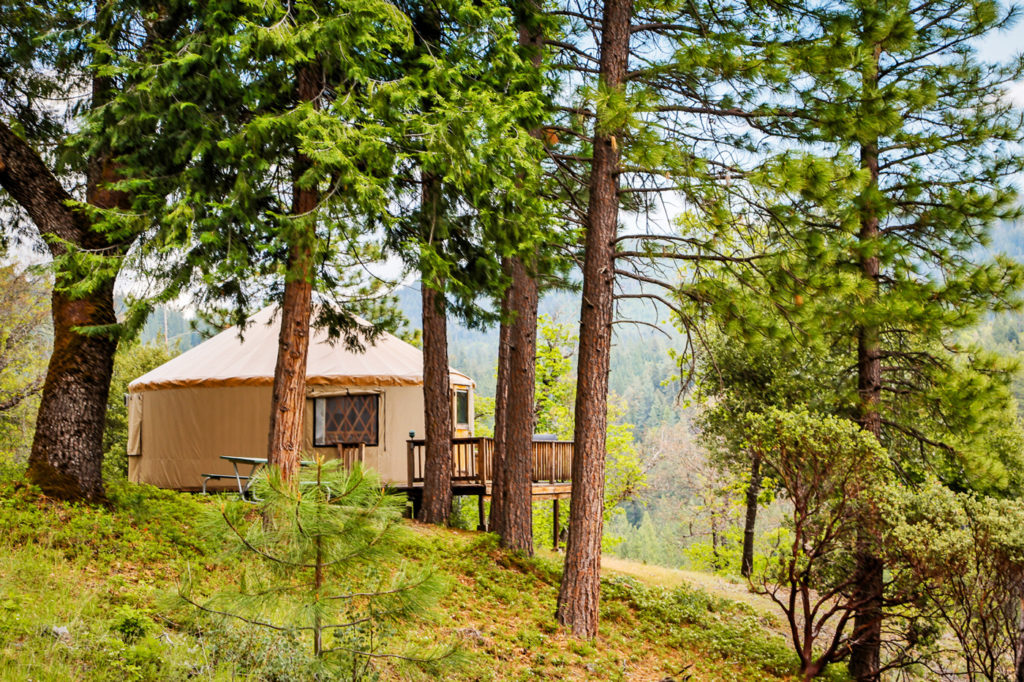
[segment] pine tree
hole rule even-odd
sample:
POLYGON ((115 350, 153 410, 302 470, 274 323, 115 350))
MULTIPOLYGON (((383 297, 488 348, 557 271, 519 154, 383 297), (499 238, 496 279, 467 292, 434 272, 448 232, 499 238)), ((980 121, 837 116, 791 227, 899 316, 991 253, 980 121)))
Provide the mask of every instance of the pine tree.
MULTIPOLYGON (((835 221, 814 225, 808 236, 827 247, 831 274, 848 279, 851 295, 832 311, 825 330, 840 332, 856 342, 858 422, 897 454, 899 467, 913 466, 906 455, 922 448, 946 457, 956 452, 941 433, 941 417, 928 402, 931 383, 946 381, 952 361, 935 347, 953 330, 973 324, 984 311, 1012 306, 1024 274, 1018 265, 1001 260, 982 265, 973 254, 994 221, 1017 216, 1011 177, 1023 164, 1010 148, 1022 140, 1021 116, 1002 95, 1004 84, 1024 76, 1024 59, 1006 66, 985 64, 976 59, 973 44, 1006 25, 1012 15, 994 3, 956 0, 922 5, 852 2, 809 14, 820 39, 794 50, 796 68, 812 76, 798 94, 807 116, 794 126, 805 139, 857 160, 859 185, 835 221), (907 400, 923 399, 920 410, 906 410, 907 400), (925 418, 924 425, 900 417, 925 418)), ((883 564, 878 557, 863 552, 859 559, 858 602, 864 604, 857 614, 849 671, 859 680, 879 678, 882 617, 883 564)))
POLYGON ((597 6, 574 6, 563 13, 573 19, 568 39, 559 42, 562 61, 581 85, 574 93, 575 99, 562 105, 563 118, 555 128, 574 146, 550 155, 558 163, 565 196, 565 220, 578 225, 584 234, 582 260, 583 282, 572 504, 566 564, 558 606, 559 620, 579 635, 594 636, 597 624, 604 449, 610 348, 617 300, 641 299, 684 316, 676 296, 702 303, 702 294, 693 287, 679 287, 679 263, 746 261, 709 239, 690 239, 655 230, 619 232, 620 215, 647 217, 662 209, 665 193, 681 194, 709 220, 721 226, 720 169, 700 118, 738 115, 730 108, 707 105, 711 84, 725 83, 744 63, 733 55, 735 22, 710 35, 705 30, 705 18, 738 14, 733 7, 671 3, 647 6, 613 0, 597 6), (616 281, 629 284, 616 291, 616 281))
POLYGON ((222 505, 220 513, 210 519, 210 530, 228 538, 227 557, 246 568, 237 588, 203 597, 189 575, 179 590, 180 599, 205 613, 296 636, 311 648, 317 668, 305 672, 316 677, 367 679, 375 662, 384 659, 434 665, 452 653, 452 649, 424 652, 396 645, 398 626, 426 615, 447 586, 435 572, 406 565, 398 554, 399 544, 410 541, 401 521, 405 506, 404 497, 389 494, 376 476, 357 465, 349 470, 338 461, 317 464, 298 487, 275 467, 269 467, 252 483, 263 513, 253 518, 246 505, 222 505))
POLYGON ((416 41, 396 64, 410 86, 406 97, 379 114, 399 129, 392 141, 401 159, 392 190, 402 209, 388 232, 388 246, 420 274, 423 303, 426 445, 422 517, 431 523, 445 523, 449 514, 452 423, 446 331, 448 313, 459 316, 472 326, 491 323, 497 316, 485 303, 501 295, 508 281, 501 269, 502 257, 528 250, 546 213, 543 198, 537 191, 542 147, 523 125, 542 104, 542 92, 521 85, 536 80, 536 71, 520 56, 515 19, 499 2, 468 3, 453 1, 406 8, 416 27, 416 41))
MULTIPOLYGON (((380 257, 370 226, 387 210, 386 182, 394 160, 381 140, 391 133, 371 116, 375 99, 394 95, 395 83, 387 81, 393 51, 409 42, 409 22, 394 5, 384 1, 367 3, 298 2, 287 5, 235 3, 196 6, 193 29, 157 67, 145 71, 145 86, 123 96, 120 111, 129 122, 157 118, 163 130, 171 131, 182 141, 182 166, 168 176, 145 175, 136 186, 158 228, 139 251, 139 264, 147 269, 157 284, 157 296, 132 302, 130 314, 143 318, 155 301, 191 293, 200 307, 229 306, 232 320, 243 324, 253 302, 266 298, 280 302, 279 348, 272 397, 267 457, 290 478, 298 468, 304 420, 306 361, 311 326, 326 327, 332 337, 354 347, 373 340, 382 325, 367 327, 354 319, 359 311, 379 312, 378 282, 363 265, 380 257), (211 73, 215 86, 180 90, 182 74, 211 73)), ((133 72, 138 64, 120 64, 122 72, 133 72)))
POLYGON ((140 169, 157 174, 169 171, 177 141, 145 121, 150 136, 144 145, 130 128, 116 131, 116 100, 139 82, 139 73, 114 77, 111 66, 122 59, 146 65, 187 30, 184 3, 118 3, 116 2, 0 3, 0 180, 5 204, 15 209, 14 228, 28 221, 53 258, 54 282, 51 305, 55 338, 40 403, 27 476, 53 497, 103 499, 101 470, 103 426, 114 355, 121 332, 114 310, 113 285, 126 255, 149 225, 132 214, 136 198, 128 180, 140 169), (74 99, 65 107, 52 107, 52 100, 65 98, 70 92, 74 99))
MULTIPOLYGON (((551 246, 527 242, 520 253, 514 253, 503 259, 502 268, 508 279, 507 289, 501 299, 501 330, 499 336, 498 381, 495 420, 494 475, 492 485, 491 525, 501 537, 502 546, 533 554, 532 516, 533 438, 535 427, 535 371, 537 351, 537 321, 540 283, 551 246)), ((532 80, 524 80, 520 87, 544 94, 544 74, 549 65, 545 63, 544 37, 556 28, 537 3, 532 0, 512 3, 518 29, 521 58, 536 74, 532 80)), ((542 139, 544 116, 552 116, 548 106, 521 121, 521 125, 533 138, 542 139)))
MULTIPOLYGON (((1003 65, 980 62, 973 46, 1012 22, 1014 12, 991 2, 954 1, 914 5, 853 1, 810 7, 799 5, 765 7, 749 15, 761 38, 748 48, 790 76, 769 88, 748 90, 741 103, 760 148, 757 170, 732 168, 739 183, 761 197, 745 219, 765 236, 757 267, 731 280, 758 293, 770 306, 744 304, 753 297, 723 295, 722 281, 704 280, 702 295, 717 299, 727 333, 759 328, 788 343, 826 349, 848 360, 855 371, 840 375, 837 410, 855 420, 888 448, 900 477, 912 483, 933 472, 954 486, 986 486, 993 453, 981 435, 986 428, 1005 429, 1006 365, 972 349, 955 347, 953 333, 976 323, 985 312, 1015 307, 1023 273, 1018 265, 1000 257, 985 263, 977 253, 994 222, 1019 215, 1011 179, 1023 166, 1013 149, 1022 140, 1021 115, 1004 96, 1005 85, 1024 76, 1024 60, 1003 65)), ((866 548, 859 563, 851 673, 859 680, 879 678, 884 565, 866 548)))

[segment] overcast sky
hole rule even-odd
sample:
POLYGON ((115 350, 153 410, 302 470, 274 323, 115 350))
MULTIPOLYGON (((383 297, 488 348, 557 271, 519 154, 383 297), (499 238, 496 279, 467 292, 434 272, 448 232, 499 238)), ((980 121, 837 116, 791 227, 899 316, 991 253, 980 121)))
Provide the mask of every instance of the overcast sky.
MULTIPOLYGON (((978 49, 982 58, 989 60, 1007 60, 1017 54, 1024 52, 1024 16, 1013 29, 990 37, 980 42, 978 49)), ((1011 94, 1018 106, 1024 106, 1024 81, 1019 81, 1011 90, 1011 94)))

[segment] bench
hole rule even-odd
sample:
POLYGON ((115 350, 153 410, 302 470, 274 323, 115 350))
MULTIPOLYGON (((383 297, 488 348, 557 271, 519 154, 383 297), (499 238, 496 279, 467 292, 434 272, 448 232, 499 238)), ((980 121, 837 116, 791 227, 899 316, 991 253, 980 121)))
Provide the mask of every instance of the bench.
POLYGON ((249 481, 249 476, 239 476, 235 474, 205 474, 200 474, 203 478, 202 488, 203 494, 207 494, 207 483, 211 480, 230 479, 240 483, 241 480, 249 481))

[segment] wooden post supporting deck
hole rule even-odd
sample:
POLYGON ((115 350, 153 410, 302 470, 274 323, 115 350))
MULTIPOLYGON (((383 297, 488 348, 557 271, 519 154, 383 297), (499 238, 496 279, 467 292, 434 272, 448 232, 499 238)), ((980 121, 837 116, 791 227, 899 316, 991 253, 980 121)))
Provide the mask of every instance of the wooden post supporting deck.
POLYGON ((486 531, 486 520, 484 502, 484 495, 481 493, 478 497, 478 525, 477 530, 482 531, 486 531))
POLYGON ((414 444, 411 439, 407 443, 407 463, 408 485, 410 488, 414 486, 415 473, 414 450, 414 444))
POLYGON ((553 501, 553 549, 557 551, 559 547, 560 523, 560 501, 558 497, 555 497, 553 501))

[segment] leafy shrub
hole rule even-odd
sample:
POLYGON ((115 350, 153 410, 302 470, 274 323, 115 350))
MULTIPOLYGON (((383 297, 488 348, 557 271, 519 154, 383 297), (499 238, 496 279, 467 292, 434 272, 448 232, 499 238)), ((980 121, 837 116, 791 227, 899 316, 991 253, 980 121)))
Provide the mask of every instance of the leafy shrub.
POLYGON ((141 565, 175 559, 198 557, 210 553, 213 545, 195 530, 195 522, 202 514, 203 507, 194 496, 121 481, 108 484, 109 507, 74 504, 55 503, 34 487, 19 481, 0 481, 0 532, 13 547, 34 545, 58 549, 68 561, 81 557, 107 564, 119 560, 141 565))
POLYGON ((755 664, 773 674, 790 675, 796 667, 796 659, 780 637, 765 636, 765 625, 753 609, 747 605, 711 595, 704 591, 684 586, 670 590, 662 587, 649 587, 630 577, 613 576, 602 581, 602 599, 608 602, 618 602, 633 609, 644 631, 675 646, 686 647, 697 646, 724 659, 738 659, 755 664))
POLYGON ((119 636, 126 644, 133 644, 148 634, 154 629, 155 625, 146 612, 127 606, 123 606, 117 609, 110 625, 110 630, 119 636))

